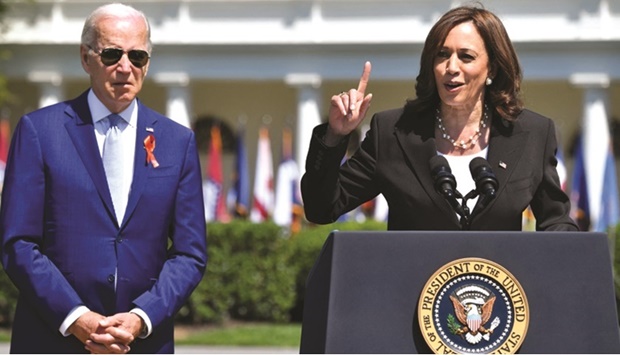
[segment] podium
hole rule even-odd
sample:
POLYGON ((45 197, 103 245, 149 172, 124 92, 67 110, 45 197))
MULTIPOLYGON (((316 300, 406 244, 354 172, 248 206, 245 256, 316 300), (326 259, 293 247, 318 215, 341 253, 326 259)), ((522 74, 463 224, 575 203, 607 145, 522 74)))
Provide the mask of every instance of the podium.
POLYGON ((455 260, 466 258, 481 258, 500 264, 516 278, 525 292, 529 306, 529 326, 518 353, 620 353, 620 336, 613 283, 612 267, 607 238, 604 233, 568 232, 385 231, 342 232, 335 231, 330 234, 308 278, 304 308, 300 353, 433 353, 421 332, 418 320, 418 304, 425 285, 437 270, 455 260))

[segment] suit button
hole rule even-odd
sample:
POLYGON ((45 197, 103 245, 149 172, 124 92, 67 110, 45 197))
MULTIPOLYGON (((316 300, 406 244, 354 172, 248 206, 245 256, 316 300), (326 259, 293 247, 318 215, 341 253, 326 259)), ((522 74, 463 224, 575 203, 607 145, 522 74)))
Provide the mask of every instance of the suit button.
POLYGON ((118 243, 122 243, 123 242, 123 238, 119 236, 116 238, 116 240, 118 243))
POLYGON ((115 279, 114 275, 110 274, 112 275, 109 275, 107 279, 109 283, 113 283, 115 279))

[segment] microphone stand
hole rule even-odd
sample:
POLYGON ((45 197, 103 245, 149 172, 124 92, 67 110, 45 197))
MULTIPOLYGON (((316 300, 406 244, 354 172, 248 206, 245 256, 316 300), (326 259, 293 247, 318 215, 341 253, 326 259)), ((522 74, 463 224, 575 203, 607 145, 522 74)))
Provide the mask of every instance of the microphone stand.
POLYGON ((474 189, 469 192, 464 198, 463 196, 462 204, 462 208, 468 212, 467 224, 465 229, 469 229, 469 222, 486 207, 486 206, 495 196, 495 194, 487 194, 489 193, 482 194, 478 192, 478 191, 474 189), (473 211, 469 215, 469 209, 466 205, 468 200, 478 197, 480 196, 479 200, 474 207, 473 211))
POLYGON ((469 209, 467 205, 468 200, 475 198, 479 195, 478 191, 474 189, 475 190, 472 190, 463 197, 462 204, 462 209, 466 211, 467 213, 467 218, 465 219, 465 223, 463 223, 463 217, 461 220, 461 226, 463 230, 469 230, 470 228, 470 223, 473 218, 477 213, 478 212, 474 207, 474 211, 470 214, 469 209))
POLYGON ((463 198, 462 194, 458 190, 454 190, 454 194, 444 194, 444 198, 448 201, 452 208, 460 217, 459 224, 460 222, 461 229, 469 229, 470 217, 470 212, 468 206, 465 204, 467 196, 463 199, 464 203, 460 204, 457 200, 457 198, 463 198))

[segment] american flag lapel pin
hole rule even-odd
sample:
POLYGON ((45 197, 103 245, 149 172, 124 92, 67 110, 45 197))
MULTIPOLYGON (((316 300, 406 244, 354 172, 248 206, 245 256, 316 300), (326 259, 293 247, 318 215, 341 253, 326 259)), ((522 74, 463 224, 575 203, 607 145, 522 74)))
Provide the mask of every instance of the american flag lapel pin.
POLYGON ((507 168, 507 164, 504 162, 500 160, 499 163, 499 167, 503 169, 506 169, 507 168))

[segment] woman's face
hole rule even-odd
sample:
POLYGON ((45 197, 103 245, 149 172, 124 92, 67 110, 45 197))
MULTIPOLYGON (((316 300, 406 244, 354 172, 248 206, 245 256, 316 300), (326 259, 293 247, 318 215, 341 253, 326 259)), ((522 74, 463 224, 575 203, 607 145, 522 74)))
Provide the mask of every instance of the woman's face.
POLYGON ((483 40, 472 22, 465 22, 454 27, 448 34, 439 52, 434 61, 434 73, 437 89, 443 105, 447 105, 454 108, 472 108, 478 103, 482 103, 484 98, 485 79, 489 76, 489 61, 485 45, 483 40))

